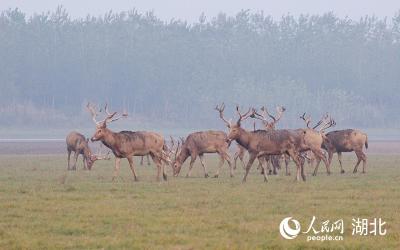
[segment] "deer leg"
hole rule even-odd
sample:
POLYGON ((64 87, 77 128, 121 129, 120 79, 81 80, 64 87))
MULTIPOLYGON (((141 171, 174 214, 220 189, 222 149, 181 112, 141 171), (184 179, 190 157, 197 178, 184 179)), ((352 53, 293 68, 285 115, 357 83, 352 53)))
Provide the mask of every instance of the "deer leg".
POLYGON ((292 149, 293 150, 289 150, 288 152, 291 158, 292 158, 296 165, 297 169, 296 177, 295 180, 297 181, 301 180, 300 179, 301 176, 304 182, 305 180, 304 169, 302 164, 301 163, 299 159, 299 155, 296 151, 292 149))
POLYGON ((289 167, 290 156, 286 154, 284 156, 285 165, 285 169, 286 173, 285 174, 286 176, 290 176, 291 175, 289 167))
POLYGON ((340 152, 336 153, 338 154, 338 159, 340 166, 341 170, 341 174, 345 173, 345 172, 342 165, 342 153, 340 152))
POLYGON ((220 153, 220 154, 222 161, 226 160, 228 164, 230 171, 230 176, 231 178, 234 177, 232 164, 230 158, 230 156, 225 152, 227 151, 224 151, 220 153))
POLYGON ((304 182, 306 180, 306 176, 304 170, 304 164, 302 164, 301 167, 301 176, 304 182))
POLYGON ((321 160, 321 159, 317 157, 316 167, 315 165, 315 167, 312 175, 315 176, 317 175, 318 170, 321 160))
POLYGON ((74 163, 72 169, 75 170, 76 170, 76 166, 78 157, 79 156, 78 152, 74 152, 74 163))
POLYGON ((186 177, 190 177, 193 166, 195 161, 197 157, 196 155, 192 155, 191 158, 191 159, 188 172, 186 176, 186 177))
MULTIPOLYGON (((321 161, 321 159, 324 163, 326 167, 327 175, 330 175, 331 173, 330 169, 330 165, 323 152, 321 151, 323 150, 315 150, 317 151, 313 151, 314 155, 318 158, 317 165, 319 165, 321 161)), ((315 168, 318 169, 318 167, 315 168)))
MULTIPOLYGON (((163 180, 166 181, 167 181, 166 167, 165 166, 162 161, 162 159, 160 159, 160 162, 163 176, 163 180)), ((148 163, 150 162, 149 160, 148 163)), ((149 163, 148 165, 150 165, 149 163)))
POLYGON ((266 165, 265 169, 268 170, 268 175, 272 175, 273 173, 272 157, 270 156, 266 156, 265 159, 266 165))
POLYGON ((235 152, 234 159, 234 167, 235 171, 237 167, 237 161, 239 157, 240 156, 236 153, 235 152))
POLYGON ((260 175, 261 174, 263 175, 264 173, 263 172, 264 170, 262 166, 263 156, 258 156, 257 159, 258 161, 257 170, 259 170, 261 169, 260 175))
MULTIPOLYGON (((359 165, 362 160, 363 160, 363 156, 362 155, 363 153, 359 151, 355 151, 356 155, 358 160, 353 171, 353 173, 356 173, 359 165)), ((363 171, 364 173, 364 168, 363 171)))
POLYGON ((141 156, 140 165, 143 166, 143 162, 144 156, 141 156))
POLYGON ((147 160, 147 165, 150 166, 151 164, 150 160, 149 155, 146 156, 147 160))
POLYGON ((363 172, 361 173, 366 173, 366 164, 367 158, 365 154, 361 151, 361 154, 363 162, 363 172))
POLYGON ((88 170, 86 162, 86 159, 84 155, 83 156, 83 164, 84 170, 88 170))
POLYGON ((164 171, 164 164, 163 166, 162 161, 160 157, 155 155, 156 154, 150 154, 157 167, 157 181, 161 181, 160 177, 161 173, 163 174, 163 178, 166 182, 167 178, 166 173, 164 171))
POLYGON ((134 181, 138 181, 138 180, 135 170, 133 161, 132 156, 128 156, 127 159, 129 163, 134 179, 134 181))
POLYGON ((223 153, 217 152, 219 154, 220 158, 219 164, 217 170, 217 171, 214 176, 214 178, 218 178, 219 177, 219 173, 224 163, 224 158, 222 154, 223 153))
POLYGON ((246 182, 247 176, 253 163, 256 158, 258 153, 257 152, 253 153, 255 152, 251 153, 250 154, 249 160, 246 166, 246 171, 242 181, 243 183, 246 182))
POLYGON ((68 150, 68 163, 67 170, 70 170, 70 162, 71 150, 68 150))
POLYGON ((328 161, 329 165, 332 163, 333 153, 332 151, 328 151, 328 161))
POLYGON ((277 157, 279 156, 272 156, 271 159, 271 163, 273 171, 273 175, 277 175, 278 164, 277 157))
POLYGON ((230 176, 231 178, 234 177, 234 172, 232 164, 230 158, 230 157, 225 151, 224 156, 224 157, 227 162, 230 169, 230 176))
MULTIPOLYGON (((264 177, 264 182, 268 182, 267 173, 267 172, 269 161, 271 158, 269 156, 265 156, 267 157, 263 158, 264 160, 262 160, 261 161, 259 157, 259 165, 260 164, 262 169, 262 173, 264 177), (267 166, 266 166, 262 163, 265 163, 266 161, 267 166), (265 161, 264 161, 266 159, 270 159, 265 161)), ((268 173, 269 175, 271 170, 269 168, 269 173, 268 173)))
POLYGON ((201 164, 204 170, 204 177, 207 178, 209 177, 209 175, 206 167, 204 163, 204 159, 203 156, 205 155, 201 154, 200 153, 199 157, 201 164))
POLYGON ((119 175, 120 164, 121 158, 115 157, 115 164, 114 173, 112 179, 113 182, 119 175))
POLYGON ((242 168, 245 169, 244 155, 245 154, 241 154, 239 157, 240 160, 242 165, 242 168))

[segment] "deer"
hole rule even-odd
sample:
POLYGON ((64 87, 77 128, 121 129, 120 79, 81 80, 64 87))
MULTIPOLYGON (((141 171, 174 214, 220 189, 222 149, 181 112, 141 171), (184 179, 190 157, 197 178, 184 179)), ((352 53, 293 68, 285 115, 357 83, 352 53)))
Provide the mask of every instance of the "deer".
MULTIPOLYGON (((326 134, 322 146, 328 153, 328 161, 331 165, 333 154, 338 153, 338 159, 340 166, 342 175, 345 172, 342 165, 342 152, 355 152, 358 160, 354 168, 353 173, 357 173, 357 169, 362 160, 363 162, 363 169, 362 173, 366 173, 366 165, 367 157, 363 151, 364 145, 367 150, 368 148, 368 138, 367 134, 359 130, 353 129, 347 129, 341 130, 332 131, 326 134)), ((317 171, 316 167, 315 174, 317 171)))
MULTIPOLYGON (((244 158, 246 150, 246 149, 238 144, 236 144, 237 148, 237 150, 234 155, 234 165, 233 169, 236 170, 237 166, 237 160, 239 159, 241 161, 242 167, 244 170, 245 168, 244 158)), ((254 122, 253 125, 253 131, 257 130, 256 129, 256 122, 254 122)), ((219 106, 215 107, 218 108, 218 107, 219 106)))
MULTIPOLYGON (((268 131, 272 131, 276 129, 276 125, 278 122, 282 117, 284 112, 285 112, 286 108, 282 106, 277 106, 276 108, 277 112, 277 116, 276 117, 269 113, 266 107, 262 106, 260 110, 261 110, 261 114, 254 110, 254 114, 249 117, 261 120, 264 126, 264 129, 268 131), (268 122, 267 116, 271 118, 272 122, 268 122)), ((269 170, 269 175, 270 173, 271 175, 272 171, 269 164, 272 163, 273 168, 273 174, 276 175, 277 173, 276 169, 281 167, 280 166, 280 160, 281 156, 275 155, 271 155, 273 156, 268 156, 263 159, 259 162, 259 167, 265 159, 266 163, 267 161, 267 167, 269 170)), ((288 173, 288 166, 286 163, 286 175, 290 175, 288 173)), ((287 162, 287 157, 284 153, 285 157, 285 162, 287 162)))
POLYGON ((220 156, 220 160, 219 165, 217 171, 214 176, 214 178, 219 178, 219 173, 225 161, 228 163, 230 170, 230 176, 233 177, 233 171, 231 161, 228 152, 229 145, 228 140, 226 133, 222 131, 217 131, 209 130, 207 131, 202 131, 196 132, 189 134, 185 140, 183 140, 179 148, 179 153, 176 153, 173 163, 174 176, 178 176, 180 172, 181 168, 183 164, 189 156, 191 157, 189 169, 185 177, 190 177, 191 173, 195 160, 199 157, 202 166, 204 170, 204 177, 208 179, 209 175, 203 157, 205 153, 216 153, 220 156))
MULTIPOLYGON (((306 117, 306 113, 299 117, 306 123, 306 128, 297 130, 296 131, 303 135, 304 140, 301 151, 303 152, 308 150, 312 152, 313 155, 317 161, 316 166, 313 173, 313 177, 317 175, 317 170, 322 159, 326 167, 327 173, 329 175, 331 174, 330 167, 330 162, 326 159, 325 155, 322 150, 324 139, 326 138, 325 134, 325 130, 336 125, 335 121, 327 114, 323 116, 321 120, 316 123, 312 128, 311 124, 312 120, 310 115, 306 117), (319 130, 316 129, 319 127, 319 130)), ((307 154, 307 158, 309 158, 307 154)), ((311 161, 311 157, 309 160, 311 161)))
POLYGON ((89 139, 86 139, 85 136, 75 131, 72 131, 67 135, 66 139, 68 158, 68 163, 67 170, 76 170, 76 165, 79 155, 83 155, 83 166, 85 170, 91 170, 93 165, 95 161, 100 160, 105 160, 109 159, 108 154, 105 156, 97 155, 93 154, 88 144, 89 139), (74 164, 70 167, 70 157, 72 152, 74 152, 74 164))
MULTIPOLYGON (((246 180, 251 167, 255 159, 261 157, 268 155, 280 155, 284 153, 290 155, 296 163, 297 169, 296 181, 299 181, 301 177, 305 182, 306 178, 302 166, 299 159, 299 153, 296 148, 296 139, 293 133, 289 130, 278 130, 268 131, 264 130, 248 131, 241 127, 241 123, 255 113, 255 110, 250 108, 246 113, 242 114, 239 109, 239 106, 236 106, 236 111, 239 117, 235 124, 225 119, 223 114, 225 106, 223 104, 217 108, 221 119, 229 129, 228 138, 229 143, 233 140, 248 150, 250 156, 247 164, 246 165, 246 171, 242 180, 243 184, 246 180)), ((264 178, 264 182, 268 182, 268 179, 264 165, 262 165, 264 178)))
POLYGON ((140 131, 126 131, 114 132, 107 127, 109 123, 114 122, 124 117, 128 117, 126 113, 124 113, 118 117, 116 117, 117 112, 109 113, 107 103, 105 107, 106 118, 101 121, 96 121, 97 112, 94 106, 88 103, 87 108, 91 115, 92 119, 96 126, 95 134, 91 137, 91 141, 100 141, 113 152, 115 159, 115 166, 112 181, 119 176, 119 172, 121 159, 126 158, 128 161, 133 175, 134 181, 138 181, 133 160, 133 156, 144 156, 149 154, 157 166, 157 180, 160 181, 160 175, 162 172, 163 180, 167 181, 167 177, 163 163, 169 164, 170 161, 166 152, 167 148, 163 137, 159 134, 154 132, 140 131))

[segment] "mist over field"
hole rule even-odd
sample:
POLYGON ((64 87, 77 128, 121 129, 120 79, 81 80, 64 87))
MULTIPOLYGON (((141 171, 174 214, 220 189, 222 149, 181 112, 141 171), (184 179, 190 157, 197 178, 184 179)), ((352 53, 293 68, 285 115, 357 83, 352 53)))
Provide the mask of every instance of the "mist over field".
POLYGON ((115 126, 127 129, 191 130, 195 128, 214 129, 224 127, 213 107, 223 101, 227 106, 226 116, 235 118, 234 105, 239 104, 243 109, 265 105, 274 113, 276 105, 284 105, 287 110, 279 126, 292 128, 305 126, 299 117, 304 111, 310 113, 315 121, 328 111, 336 121, 338 128, 352 127, 366 129, 400 129, 400 118, 398 114, 400 85, 400 10, 392 17, 365 16, 359 19, 339 17, 331 12, 318 15, 285 15, 278 19, 261 12, 240 11, 235 15, 219 14, 213 17, 200 15, 197 22, 189 23, 178 19, 167 21, 161 20, 152 12, 141 13, 134 9, 119 13, 109 12, 101 16, 88 16, 84 18, 72 18, 66 9, 59 7, 55 11, 28 15, 18 9, 3 10, 0 15, 0 135, 23 128, 41 132, 45 137, 47 129, 59 129, 92 128, 91 119, 84 106, 89 101, 102 105, 107 101, 113 111, 128 112, 129 118, 115 126))

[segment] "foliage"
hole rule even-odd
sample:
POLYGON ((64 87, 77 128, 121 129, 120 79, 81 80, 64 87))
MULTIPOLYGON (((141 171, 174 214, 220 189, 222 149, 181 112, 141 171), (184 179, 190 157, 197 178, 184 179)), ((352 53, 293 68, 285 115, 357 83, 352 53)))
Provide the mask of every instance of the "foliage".
MULTIPOLYGON (((161 21, 151 12, 142 14, 134 10, 117 13, 110 12, 98 17, 90 16, 80 19, 71 19, 64 7, 58 7, 55 11, 38 14, 28 17, 17 8, 0 12, 0 106, 7 111, 19 104, 30 105, 36 110, 52 109, 54 113, 61 113, 66 120, 80 114, 84 103, 88 100, 103 103, 107 100, 116 109, 125 108, 134 118, 155 121, 168 121, 182 126, 220 124, 211 108, 217 103, 224 101, 229 104, 256 105, 266 104, 271 107, 281 103, 295 114, 288 119, 291 124, 304 110, 318 116, 328 111, 343 125, 351 125, 363 127, 399 127, 400 117, 394 117, 400 102, 396 94, 400 91, 400 11, 390 21, 367 15, 359 20, 339 18, 332 13, 320 15, 283 16, 279 21, 261 12, 240 11, 236 16, 228 16, 222 13, 210 19, 202 15, 197 23, 189 24, 181 20, 161 21)), ((39 118, 33 122, 49 124, 49 119, 61 119, 50 115, 46 122, 39 118)), ((6 126, 5 119, 0 117, 0 125, 6 126)), ((27 122, 22 118, 14 120, 22 124, 27 122)))

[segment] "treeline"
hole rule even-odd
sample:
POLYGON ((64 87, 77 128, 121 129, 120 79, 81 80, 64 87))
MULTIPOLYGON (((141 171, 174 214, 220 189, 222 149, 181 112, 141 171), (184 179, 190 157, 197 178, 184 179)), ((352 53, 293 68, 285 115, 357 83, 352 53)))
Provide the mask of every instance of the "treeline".
POLYGON ((109 12, 100 17, 88 16, 82 19, 71 19, 64 8, 60 7, 55 11, 27 16, 18 9, 2 11, 0 17, 0 127, 30 124, 63 124, 70 119, 88 119, 84 106, 87 101, 100 102, 108 101, 113 109, 120 110, 125 109, 135 121, 144 122, 152 121, 173 126, 206 126, 212 124, 220 124, 213 106, 222 101, 232 106, 236 103, 243 105, 267 105, 272 108, 279 103, 287 107, 287 117, 282 124, 290 126, 302 112, 307 111, 317 117, 328 111, 334 116, 338 124, 361 127, 400 127, 400 118, 398 114, 400 85, 400 12, 390 19, 366 16, 358 20, 337 17, 332 13, 320 15, 283 16, 279 21, 262 13, 240 12, 235 16, 228 16, 222 13, 212 19, 201 15, 197 23, 189 24, 181 20, 161 21, 151 12, 142 14, 134 10, 118 13, 109 12))

